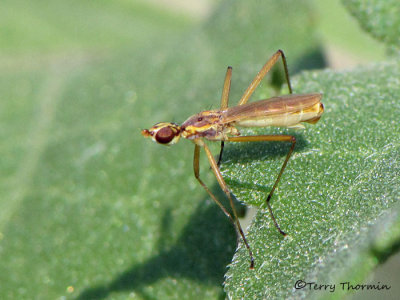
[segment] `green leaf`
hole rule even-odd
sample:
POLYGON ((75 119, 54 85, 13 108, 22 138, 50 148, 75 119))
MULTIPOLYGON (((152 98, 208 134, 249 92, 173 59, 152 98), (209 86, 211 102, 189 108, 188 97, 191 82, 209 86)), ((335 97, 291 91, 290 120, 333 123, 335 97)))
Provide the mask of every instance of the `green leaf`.
MULTIPOLYGON (((213 105, 218 107, 224 73, 228 65, 234 65, 232 101, 236 101, 261 65, 279 48, 285 49, 292 71, 323 65, 320 48, 314 35, 309 3, 305 1, 225 1, 208 20, 200 24, 154 7, 125 1, 68 2, 62 1, 18 1, 2 2, 1 64, 0 97, 1 126, 0 171, 1 180, 0 221, 0 299, 42 299, 77 298, 81 299, 172 298, 200 299, 223 298, 223 277, 235 251, 236 235, 230 223, 194 179, 192 170, 193 146, 187 142, 168 149, 155 144, 139 135, 141 129, 163 120, 181 122, 190 115, 213 105), (292 24, 301 24, 300 31, 292 24)), ((210 184, 216 181, 203 160, 201 177, 210 184)), ((270 94, 273 89, 263 88, 258 93, 270 94)), ((211 189, 218 194, 219 188, 215 186, 211 189)))
MULTIPOLYGON (((269 143, 234 145, 227 147, 223 173, 238 199, 261 208, 249 229, 248 240, 253 249, 256 262, 254 271, 249 270, 249 256, 242 244, 226 276, 225 288, 230 298, 236 299, 241 298, 260 299, 326 297, 341 298, 347 291, 340 289, 340 282, 363 283, 370 270, 381 260, 382 254, 377 248, 397 249, 390 246, 397 244, 400 239, 399 225, 400 167, 399 157, 400 143, 398 117, 400 113, 400 64, 394 61, 344 72, 326 71, 304 73, 292 83, 296 93, 322 92, 325 111, 319 123, 307 126, 305 131, 281 130, 272 130, 272 132, 285 132, 295 135, 298 141, 297 146, 272 200, 272 207, 282 229, 289 234, 284 239, 274 227, 264 203, 266 196, 276 177, 289 146, 269 143), (336 284, 336 293, 331 293, 307 288, 296 290, 295 285, 297 280, 322 284, 336 284)), ((260 133, 266 130, 258 130, 245 133, 260 133)))
MULTIPOLYGON (((318 24, 309 1, 222 1, 204 21, 195 20, 137 1, 46 1, 4 0, 0 13, 0 139, 0 267, 0 299, 57 299, 61 298, 96 299, 169 299, 213 299, 226 297, 222 288, 223 277, 235 251, 236 235, 230 223, 192 176, 192 144, 183 142, 173 148, 165 148, 144 139, 139 130, 160 121, 181 122, 191 114, 210 107, 218 107, 223 77, 228 64, 234 67, 231 101, 233 106, 262 64, 279 48, 286 51, 291 75, 305 68, 324 67, 321 46, 313 32, 318 24)), ((336 215, 364 224, 365 218, 355 219, 359 215, 385 215, 396 194, 396 158, 384 165, 382 155, 389 161, 392 149, 388 146, 373 152, 387 136, 363 131, 379 123, 382 109, 370 108, 373 116, 358 127, 352 111, 359 111, 364 119, 362 91, 371 90, 397 94, 398 65, 376 66, 380 80, 354 90, 340 88, 351 85, 350 75, 333 91, 338 73, 305 74, 293 83, 296 92, 324 91, 327 110, 322 120, 312 129, 298 133, 298 147, 272 203, 276 216, 290 237, 282 242, 271 225, 268 215, 258 216, 254 223, 272 227, 258 240, 256 226, 251 229, 250 238, 258 264, 280 261, 283 266, 293 264, 298 270, 299 257, 291 261, 282 253, 273 258, 259 251, 265 247, 282 247, 295 239, 301 219, 284 217, 292 210, 307 222, 319 225, 312 235, 313 241, 326 232, 335 238, 325 241, 330 245, 338 239, 337 250, 343 241, 345 222, 330 227, 323 222, 336 215), (348 163, 342 171, 347 177, 339 178, 326 167, 330 148, 336 146, 340 163, 355 159, 354 171, 348 163), (373 207, 367 200, 360 211, 358 187, 378 190, 373 207), (351 117, 343 119, 343 127, 328 122, 331 115, 346 108, 351 117), (392 173, 393 185, 388 188, 367 184, 374 174, 385 174, 376 181, 388 182, 392 173), (349 128, 354 137, 366 137, 363 143, 346 144, 343 128, 349 128), (378 161, 370 173, 372 162, 359 155, 358 149, 366 150, 369 158, 378 161), (307 209, 312 208, 326 219, 314 219, 307 209), (350 193, 354 200, 348 203, 340 191, 350 193), (381 78, 389 73, 390 86, 381 78), (349 183, 361 173, 356 186, 349 183), (308 207, 296 206, 300 198, 308 207), (307 197, 316 191, 320 198, 307 197), (359 102, 347 102, 349 95, 359 102), (303 165, 312 159, 311 167, 303 165), (317 180, 323 173, 326 180, 317 180), (329 98, 329 92, 338 98, 329 98)), ((226 150, 225 173, 229 177, 228 165, 270 162, 260 175, 253 172, 231 177, 229 182, 239 196, 242 189, 253 192, 252 205, 260 205, 276 174, 286 150, 286 145, 267 146, 260 142, 257 146, 234 145, 226 150), (244 176, 262 178, 258 186, 244 176)), ((249 276, 247 252, 240 249, 228 274, 226 289, 229 295, 240 295, 243 286, 234 282, 244 282, 249 276)), ((398 238, 398 230, 387 236, 361 258, 382 260, 398 238)), ((347 262, 334 256, 319 273, 323 279, 337 269, 348 273, 347 262)), ((224 197, 203 157, 201 176, 220 198, 224 197)), ((302 251, 304 244, 297 245, 310 262, 304 272, 315 266, 315 253, 325 254, 325 248, 316 248, 314 253, 302 251)), ((272 88, 263 82, 253 99, 271 96, 282 79, 272 88)), ((291 279, 283 282, 263 282, 264 289, 279 285, 292 287, 291 279)), ((362 238, 369 232, 360 226, 359 246, 371 240, 362 238)), ((385 111, 386 115, 397 114, 395 102, 385 111)), ((393 215, 381 226, 389 226, 391 218, 396 218, 398 209, 393 206, 393 215)), ((365 266, 359 276, 364 277, 375 261, 369 263, 365 266)), ((288 274, 276 267, 271 274, 288 274)), ((371 79, 373 70, 361 70, 371 79)), ((355 228, 351 227, 349 236, 354 237, 355 228)))
POLYGON ((396 0, 389 0, 385 1, 375 0, 347 0, 342 2, 354 17, 358 20, 362 28, 370 33, 376 38, 391 46, 400 47, 400 2, 396 0))

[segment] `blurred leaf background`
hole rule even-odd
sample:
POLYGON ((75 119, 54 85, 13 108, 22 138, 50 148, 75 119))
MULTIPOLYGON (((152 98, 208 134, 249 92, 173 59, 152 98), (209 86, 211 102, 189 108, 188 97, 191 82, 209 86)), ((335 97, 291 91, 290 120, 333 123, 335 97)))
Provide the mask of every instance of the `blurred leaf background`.
MULTIPOLYGON (((375 71, 379 76, 377 91, 385 90, 385 75, 393 80, 387 91, 393 100, 385 112, 390 116, 398 112, 398 64, 396 56, 399 43, 396 28, 398 3, 382 6, 373 23, 362 1, 346 1, 346 6, 358 21, 351 17, 339 1, 169 1, 165 0, 137 1, 132 0, 94 1, 2 0, 0 9, 0 299, 178 299, 215 299, 266 296, 340 298, 346 293, 309 292, 296 293, 291 282, 265 282, 249 291, 243 282, 254 283, 245 266, 248 262, 240 250, 231 264, 236 248, 236 235, 231 225, 193 178, 191 144, 187 141, 167 149, 142 138, 140 130, 160 121, 182 122, 188 116, 203 109, 217 108, 226 67, 233 65, 231 104, 235 103, 267 58, 280 48, 286 52, 295 92, 326 91, 327 112, 334 116, 340 99, 328 96, 343 93, 343 106, 350 110, 354 91, 340 86, 361 84, 357 78, 373 80, 375 71), (350 70, 358 65, 366 65, 352 73, 329 71, 299 74, 311 69, 350 70), (377 39, 371 37, 360 28, 360 24, 377 39)), ((392 159, 378 170, 386 180, 377 189, 387 197, 376 213, 361 219, 372 224, 359 249, 360 270, 349 275, 342 257, 331 277, 329 268, 322 269, 321 284, 335 278, 365 282, 372 270, 383 261, 390 269, 378 269, 373 281, 387 283, 398 274, 399 256, 390 257, 399 249, 398 180, 398 160, 392 159), (393 186, 386 196, 384 187, 389 181, 393 186)), ((326 134, 336 132, 329 115, 313 128, 304 132, 298 153, 300 158, 310 145, 334 143, 326 134)), ((223 168, 237 197, 248 204, 259 205, 240 194, 241 185, 232 181, 239 173, 234 172, 235 160, 244 161, 249 158, 236 146, 228 147, 223 168)), ((260 227, 271 227, 255 242, 256 252, 270 241, 275 241, 270 253, 278 253, 283 242, 279 241, 266 214, 260 227)), ((256 97, 268 97, 275 93, 282 82, 278 67, 258 90, 256 97)), ((281 194, 273 204, 279 216, 284 217, 297 195, 295 188, 284 187, 278 193, 287 193, 288 202, 278 203, 286 196, 281 194)), ((207 164, 202 161, 202 176, 216 194, 223 198, 207 164)), ((397 297, 400 289, 393 285, 390 293, 358 293, 355 297, 397 297)), ((278 162, 283 150, 272 145, 262 154, 278 162)), ((346 190, 344 179, 323 187, 322 192, 346 190)), ((305 173, 289 166, 287 178, 307 178, 305 173)), ((389 119, 381 128, 395 134, 398 122, 389 119)), ((252 161, 266 160, 257 153, 262 145, 249 152, 252 161)), ((344 224, 355 216, 339 210, 337 216, 344 218, 344 224)), ((398 140, 394 135, 391 140, 390 154, 394 156, 398 140)), ((252 235, 260 222, 260 215, 249 229, 252 235)), ((306 160, 298 162, 300 169, 311 162, 306 160)), ((292 274, 284 266, 279 270, 281 274, 292 274)), ((339 238, 346 231, 338 231, 334 238, 339 238)))

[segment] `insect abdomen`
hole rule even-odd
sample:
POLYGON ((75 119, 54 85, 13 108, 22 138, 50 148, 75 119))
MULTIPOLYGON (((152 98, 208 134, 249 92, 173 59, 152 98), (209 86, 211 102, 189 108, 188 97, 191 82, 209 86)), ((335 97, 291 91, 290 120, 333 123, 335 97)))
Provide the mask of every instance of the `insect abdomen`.
POLYGON ((285 112, 263 116, 259 116, 235 121, 234 124, 241 127, 264 127, 268 126, 289 127, 295 127, 299 125, 301 126, 300 122, 306 122, 314 124, 318 121, 324 109, 322 103, 319 102, 307 108, 303 108, 297 111, 285 112))

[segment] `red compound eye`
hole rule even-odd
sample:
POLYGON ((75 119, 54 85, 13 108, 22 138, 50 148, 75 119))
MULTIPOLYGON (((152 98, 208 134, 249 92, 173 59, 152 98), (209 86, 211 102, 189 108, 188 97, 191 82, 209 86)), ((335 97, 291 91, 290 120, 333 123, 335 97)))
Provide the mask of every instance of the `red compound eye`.
POLYGON ((164 127, 157 131, 155 138, 157 142, 163 144, 167 144, 171 142, 175 136, 177 134, 169 127, 164 127))

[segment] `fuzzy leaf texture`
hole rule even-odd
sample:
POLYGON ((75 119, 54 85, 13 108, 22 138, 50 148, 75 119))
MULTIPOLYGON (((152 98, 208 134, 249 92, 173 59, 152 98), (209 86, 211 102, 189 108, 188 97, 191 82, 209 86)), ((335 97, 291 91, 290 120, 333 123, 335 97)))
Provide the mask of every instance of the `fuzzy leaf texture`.
MULTIPOLYGON (((389 226, 397 214, 398 161, 395 154, 398 107, 398 65, 394 62, 346 73, 325 72, 307 73, 292 79, 295 92, 323 92, 326 111, 320 122, 296 134, 299 143, 271 203, 281 225, 290 235, 284 241, 278 236, 264 210, 263 200, 277 173, 288 145, 261 143, 228 146, 223 165, 224 174, 239 200, 262 208, 250 229, 249 238, 256 256, 256 272, 249 274, 247 254, 241 247, 235 257, 236 235, 230 223, 192 176, 193 145, 186 140, 170 148, 154 144, 140 135, 140 130, 161 121, 181 122, 197 111, 218 107, 223 79, 228 64, 234 66, 230 104, 234 105, 263 63, 279 48, 285 50, 291 75, 307 69, 324 67, 321 44, 314 32, 318 23, 310 1, 220 1, 205 20, 186 17, 141 1, 49 1, 3 0, 0 12, 0 271, 0 299, 211 299, 287 295, 305 295, 304 291, 292 294, 294 276, 311 274, 308 278, 326 278, 349 273, 349 264, 355 261, 348 249, 361 253, 379 232, 385 239, 377 242, 373 257, 366 249, 361 274, 351 274, 364 278, 379 257, 400 235, 389 226), (224 290, 222 285, 229 264, 224 290)), ((281 69, 272 70, 272 88, 267 78, 256 92, 253 100, 272 96, 282 83, 281 69)), ((224 198, 202 155, 201 176, 219 198, 224 198)), ((264 132, 286 132, 268 129, 264 132)))
MULTIPOLYGON (((248 269, 249 261, 247 252, 243 245, 235 257, 226 276, 225 288, 230 298, 236 299, 244 297, 250 299, 303 298, 316 297, 325 295, 306 288, 295 290, 296 280, 304 280, 308 282, 331 283, 347 281, 362 282, 368 271, 379 262, 379 251, 372 251, 384 235, 393 235, 387 246, 399 240, 398 225, 394 226, 399 217, 400 176, 399 147, 400 80, 400 67, 398 62, 388 62, 380 65, 373 65, 346 72, 321 71, 302 74, 293 84, 297 93, 322 92, 325 111, 319 123, 309 126, 303 131, 286 131, 297 136, 298 145, 272 201, 272 206, 281 228, 289 234, 286 238, 281 237, 274 227, 264 204, 265 197, 273 183, 289 145, 235 145, 228 148, 223 173, 238 199, 250 204, 262 207, 250 228, 249 242, 253 247, 256 264, 254 272, 248 269)), ((330 297, 341 298, 344 291, 337 291, 330 297)), ((261 133, 258 129, 249 133, 261 133)))
MULTIPOLYGON (((0 35, 0 99, 1 126, 0 169, 0 299, 58 299, 65 298, 88 299, 216 299, 224 297, 223 280, 227 265, 231 262, 237 244, 234 229, 224 215, 195 180, 192 167, 193 145, 185 140, 171 149, 155 144, 141 136, 140 130, 160 121, 182 122, 193 113, 218 105, 223 78, 227 66, 232 64, 235 69, 232 99, 236 99, 259 67, 277 48, 289 49, 291 42, 297 41, 290 51, 292 70, 300 70, 295 64, 319 49, 314 35, 308 2, 277 1, 227 1, 218 6, 209 18, 202 21, 187 18, 142 2, 130 1, 7 1, 2 1, 0 35), (291 26, 291 21, 302 25, 301 31, 291 26), (291 16, 290 20, 282 22, 284 16, 291 16)), ((201 175, 216 194, 219 189, 204 160, 201 175)))

